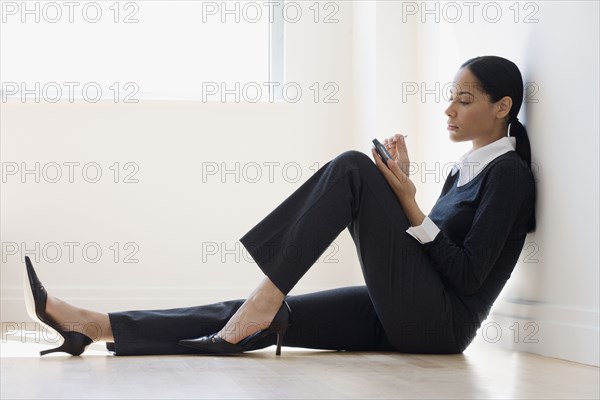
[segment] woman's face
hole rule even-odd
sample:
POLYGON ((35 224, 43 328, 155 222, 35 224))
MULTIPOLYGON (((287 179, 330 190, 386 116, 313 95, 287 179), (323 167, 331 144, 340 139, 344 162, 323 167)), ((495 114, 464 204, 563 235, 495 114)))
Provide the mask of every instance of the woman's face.
POLYGON ((491 103, 487 94, 480 90, 478 81, 468 68, 462 68, 456 74, 450 96, 450 104, 445 113, 448 117, 448 128, 450 139, 455 142, 473 141, 473 147, 478 148, 495 141, 506 134, 505 127, 504 114, 500 109, 506 106, 500 106, 501 100, 496 103, 491 103))

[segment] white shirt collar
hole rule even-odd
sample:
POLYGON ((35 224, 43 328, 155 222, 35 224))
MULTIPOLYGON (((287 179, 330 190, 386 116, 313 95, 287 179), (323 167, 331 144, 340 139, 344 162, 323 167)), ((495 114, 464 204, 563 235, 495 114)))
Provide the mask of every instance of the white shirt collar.
POLYGON ((458 170, 460 173, 457 185, 459 187, 465 185, 478 175, 487 165, 496 158, 510 151, 515 151, 516 147, 516 138, 507 136, 498 140, 476 150, 471 150, 462 156, 451 172, 453 176, 458 170))

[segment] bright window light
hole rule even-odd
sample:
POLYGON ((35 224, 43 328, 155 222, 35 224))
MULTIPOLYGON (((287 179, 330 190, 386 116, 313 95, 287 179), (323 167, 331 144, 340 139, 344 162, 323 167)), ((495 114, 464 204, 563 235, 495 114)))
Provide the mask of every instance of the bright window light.
MULTIPOLYGON (((98 1, 94 2, 14 1, 2 1, 0 41, 0 65, 3 100, 27 96, 27 102, 37 95, 59 100, 86 98, 93 99, 101 91, 101 100, 146 99, 187 99, 211 101, 221 101, 222 91, 247 86, 246 99, 254 99, 253 91, 260 87, 265 94, 259 101, 268 100, 268 89, 264 84, 272 79, 283 80, 283 23, 275 24, 273 5, 264 2, 242 1, 98 1), (270 58, 270 46, 276 46, 275 58, 270 58), (219 89, 219 94, 209 94, 219 89)), ((233 93, 226 98, 227 102, 235 102, 233 93)))

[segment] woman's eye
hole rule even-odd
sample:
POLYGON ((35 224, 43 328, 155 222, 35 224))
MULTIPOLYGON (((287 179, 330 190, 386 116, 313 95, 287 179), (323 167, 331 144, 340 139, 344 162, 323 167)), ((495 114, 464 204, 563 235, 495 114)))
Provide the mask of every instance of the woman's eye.
POLYGON ((450 97, 448 99, 449 104, 450 103, 452 103, 457 102, 462 105, 470 104, 472 102, 468 101, 465 101, 458 99, 450 97))

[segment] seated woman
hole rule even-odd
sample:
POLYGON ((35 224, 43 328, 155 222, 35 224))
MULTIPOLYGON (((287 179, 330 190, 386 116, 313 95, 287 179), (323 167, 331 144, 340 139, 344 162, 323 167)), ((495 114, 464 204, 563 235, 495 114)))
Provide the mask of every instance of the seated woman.
POLYGON ((276 344, 279 356, 281 345, 320 349, 405 352, 410 353, 460 353, 467 348, 514 269, 528 233, 535 228, 535 187, 527 132, 517 117, 523 98, 523 81, 518 67, 510 61, 496 56, 471 58, 461 66, 455 77, 449 106, 446 110, 450 140, 457 142, 471 141, 472 148, 456 165, 446 180, 439 198, 427 217, 415 201, 416 188, 408 176, 409 159, 404 137, 398 134, 383 141, 393 159, 386 162, 373 150, 374 163, 363 153, 352 151, 343 153, 325 165, 279 206, 240 239, 266 277, 245 300, 236 300, 201 306, 165 310, 117 312, 106 314, 78 308, 49 295, 26 257, 30 314, 56 330, 65 339, 61 346, 41 353, 60 351, 79 356, 93 340, 108 342, 107 347, 118 355, 239 353, 276 344), (296 296, 286 296, 329 245, 345 227, 349 229, 356 246, 366 285, 336 289, 296 296), (87 336, 93 325, 94 338, 87 336), (291 247, 295 257, 289 257, 291 247))

